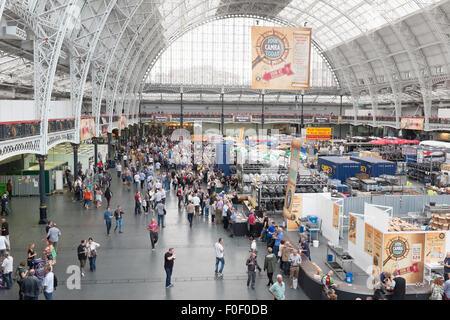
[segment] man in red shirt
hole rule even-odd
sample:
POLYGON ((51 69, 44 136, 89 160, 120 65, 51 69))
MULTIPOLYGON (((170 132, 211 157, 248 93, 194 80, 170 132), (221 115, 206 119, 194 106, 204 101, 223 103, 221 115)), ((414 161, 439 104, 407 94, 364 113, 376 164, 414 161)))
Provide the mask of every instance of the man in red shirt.
POLYGON ((137 191, 134 198, 135 198, 135 215, 140 214, 141 214, 141 198, 140 193, 141 192, 137 191))
POLYGON ((254 237, 256 222, 256 218, 254 212, 254 210, 253 209, 248 217, 249 230, 250 236, 254 237))
POLYGON ((150 239, 152 247, 152 251, 156 250, 155 249, 155 245, 158 240, 158 234, 159 228, 155 218, 152 218, 150 223, 148 224, 147 229, 150 233, 150 239))

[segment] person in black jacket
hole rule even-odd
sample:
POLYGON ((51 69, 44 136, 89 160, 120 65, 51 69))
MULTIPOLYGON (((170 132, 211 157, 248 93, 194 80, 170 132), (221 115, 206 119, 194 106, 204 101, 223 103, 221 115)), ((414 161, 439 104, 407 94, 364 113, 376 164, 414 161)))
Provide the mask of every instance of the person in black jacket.
POLYGON ((406 280, 402 277, 400 277, 398 271, 394 271, 395 272, 393 274, 394 278, 390 287, 389 290, 393 292, 391 296, 391 300, 403 300, 405 299, 406 289, 406 280))
POLYGON ((80 263, 80 270, 81 276, 84 276, 84 268, 86 263, 87 257, 87 253, 88 251, 86 245, 86 240, 81 240, 81 242, 77 250, 78 259, 80 263))
POLYGON ((256 273, 256 270, 257 268, 260 273, 261 271, 261 269, 256 259, 256 254, 254 253, 252 253, 250 257, 251 258, 248 258, 246 263, 248 270, 248 274, 247 287, 249 287, 251 280, 251 287, 254 291, 255 287, 256 273))

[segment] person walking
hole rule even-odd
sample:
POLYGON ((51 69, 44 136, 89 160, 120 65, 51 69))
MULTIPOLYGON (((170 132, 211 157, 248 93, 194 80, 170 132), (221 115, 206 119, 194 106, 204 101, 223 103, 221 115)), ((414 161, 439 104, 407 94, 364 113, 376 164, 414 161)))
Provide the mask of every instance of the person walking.
POLYGON ((158 222, 158 226, 161 228, 165 228, 164 220, 166 211, 165 206, 162 202, 163 201, 159 201, 156 206, 155 209, 156 215, 157 213, 158 222))
POLYGON ((0 235, 0 258, 4 257, 6 253, 7 249, 9 249, 10 248, 10 244, 8 240, 5 236, 0 235))
POLYGON ((100 246, 101 245, 95 242, 94 242, 92 237, 91 236, 88 240, 87 248, 88 250, 88 257, 90 265, 90 271, 94 271, 96 270, 96 266, 97 250, 100 246))
POLYGON ((104 195, 107 201, 107 207, 110 207, 110 202, 113 195, 112 191, 111 191, 109 186, 108 186, 105 191, 104 195))
POLYGON ((113 214, 109 206, 108 207, 104 214, 104 218, 107 232, 107 236, 108 234, 109 236, 112 223, 113 214))
POLYGON ((117 208, 114 213, 114 216, 116 220, 116 223, 114 231, 115 233, 118 227, 119 229, 119 233, 123 233, 122 230, 122 221, 124 212, 121 209, 120 205, 118 205, 117 208))
POLYGON ((164 258, 164 267, 166 274, 166 289, 170 288, 174 286, 171 282, 171 278, 173 271, 174 261, 176 258, 176 256, 174 252, 174 248, 169 248, 168 252, 165 253, 164 258))
POLYGON ((283 281, 283 278, 281 274, 280 274, 278 275, 277 276, 277 282, 270 287, 269 291, 273 296, 275 301, 276 300, 285 300, 285 285, 283 281))
POLYGON ((298 283, 299 271, 300 265, 302 261, 301 257, 297 250, 294 249, 292 253, 290 255, 288 260, 290 263, 290 286, 291 290, 292 288, 296 289, 293 284, 294 281, 297 280, 297 285, 298 283))
POLYGON ((268 253, 265 258, 264 263, 264 271, 267 271, 268 282, 267 286, 273 285, 274 284, 273 279, 273 274, 275 270, 276 266, 277 260, 276 256, 274 255, 272 251, 274 251, 270 247, 266 249, 268 253))
POLYGON ((156 250, 155 249, 155 246, 158 240, 158 235, 159 227, 157 223, 156 222, 155 218, 152 218, 150 223, 147 226, 147 230, 149 231, 150 239, 152 247, 152 251, 156 250))
POLYGON ((24 296, 24 300, 38 300, 38 298, 42 290, 42 283, 35 275, 35 271, 34 269, 30 269, 28 273, 28 276, 23 279, 22 281, 21 288, 24 296))
POLYGON ((46 300, 53 300, 54 284, 54 274, 52 270, 51 266, 46 266, 44 270, 45 274, 42 284, 43 288, 43 293, 46 300))
POLYGON ((45 240, 48 239, 52 244, 56 251, 57 244, 61 235, 61 232, 57 227, 55 222, 52 222, 49 229, 48 230, 47 235, 41 240, 45 240))
POLYGON ((35 244, 34 243, 30 243, 28 248, 27 255, 27 263, 28 269, 32 269, 34 265, 34 261, 37 254, 36 254, 34 250, 35 246, 35 244))
POLYGON ((252 252, 250 258, 247 259, 246 263, 248 274, 247 287, 249 287, 251 281, 251 287, 254 291, 255 287, 256 275, 256 270, 257 268, 260 273, 261 269, 256 259, 256 254, 252 252))
POLYGON ((24 295, 22 289, 22 285, 23 281, 26 277, 28 273, 28 271, 26 268, 26 264, 23 260, 19 265, 16 270, 17 277, 17 281, 19 288, 19 300, 24 300, 24 295))
POLYGON ((192 227, 193 217, 194 215, 195 207, 190 200, 189 202, 188 200, 188 204, 186 208, 187 215, 190 227, 191 229, 192 227))
POLYGON ((84 268, 86 263, 88 251, 87 247, 86 240, 83 239, 77 249, 77 254, 79 262, 80 268, 80 273, 83 278, 84 276, 84 268))
POLYGON ((1 220, 1 235, 6 237, 6 238, 9 242, 9 226, 8 222, 7 222, 5 217, 2 217, 1 220))
POLYGON ((223 238, 219 238, 215 245, 216 253, 216 257, 215 272, 216 276, 221 277, 223 277, 223 271, 225 262, 224 257, 223 238), (221 264, 220 271, 218 271, 218 268, 220 262, 221 264))
POLYGON ((13 257, 9 255, 9 250, 5 250, 5 257, 2 263, 1 267, 4 283, 7 285, 3 287, 6 289, 11 289, 12 285, 12 281, 13 263, 13 257))
POLYGON ((141 214, 141 196, 139 191, 137 191, 134 197, 135 201, 135 215, 140 214, 141 214))

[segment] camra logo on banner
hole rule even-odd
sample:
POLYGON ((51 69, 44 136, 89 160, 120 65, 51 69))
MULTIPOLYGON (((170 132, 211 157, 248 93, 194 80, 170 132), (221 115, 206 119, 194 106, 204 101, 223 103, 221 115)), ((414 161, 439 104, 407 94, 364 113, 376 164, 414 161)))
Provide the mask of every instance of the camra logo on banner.
POLYGON ((328 173, 328 174, 332 174, 332 169, 331 167, 326 165, 322 165, 322 170, 328 173))

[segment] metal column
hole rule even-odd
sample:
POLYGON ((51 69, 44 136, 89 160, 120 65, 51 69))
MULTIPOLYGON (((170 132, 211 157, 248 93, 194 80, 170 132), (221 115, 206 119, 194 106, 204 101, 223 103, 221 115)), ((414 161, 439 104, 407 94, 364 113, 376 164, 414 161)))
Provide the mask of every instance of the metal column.
POLYGON ((341 94, 340 99, 340 114, 339 131, 339 136, 341 140, 342 138, 342 115, 343 101, 343 97, 341 94))
POLYGON ((108 140, 108 161, 111 160, 112 156, 111 152, 112 150, 112 133, 108 132, 107 134, 108 140))
POLYGON ((46 202, 45 181, 45 161, 47 160, 47 156, 45 155, 37 155, 36 157, 39 162, 39 171, 40 169, 39 177, 39 181, 40 203, 40 215, 39 224, 47 224, 47 211, 46 202))
POLYGON ((180 107, 181 111, 180 116, 180 129, 184 128, 183 127, 183 92, 180 92, 180 107))
POLYGON ((221 115, 221 128, 222 138, 224 135, 224 93, 222 90, 221 97, 221 108, 222 106, 221 115))
POLYGON ((302 94, 301 97, 302 97, 301 102, 301 128, 304 128, 305 127, 304 122, 304 94, 302 94))
POLYGON ((262 101, 261 108, 261 130, 264 130, 264 115, 265 111, 264 100, 264 96, 265 94, 264 89, 261 94, 261 99, 262 97, 261 103, 262 101))
POLYGON ((94 147, 94 169, 95 171, 98 165, 98 148, 97 139, 95 138, 93 139, 94 147))
POLYGON ((296 123, 295 128, 296 126, 297 136, 300 137, 301 135, 301 128, 299 123, 298 122, 298 96, 296 93, 295 98, 296 115, 296 123))
POLYGON ((74 167, 74 179, 77 179, 78 175, 78 154, 79 144, 72 144, 73 149, 74 167))

